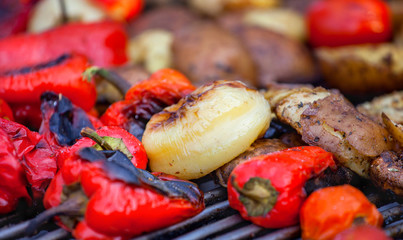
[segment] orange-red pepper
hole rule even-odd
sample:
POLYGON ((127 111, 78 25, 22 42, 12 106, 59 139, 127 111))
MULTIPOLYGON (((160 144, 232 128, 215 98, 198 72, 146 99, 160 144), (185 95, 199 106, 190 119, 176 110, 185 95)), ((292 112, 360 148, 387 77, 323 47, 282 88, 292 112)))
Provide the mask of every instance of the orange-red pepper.
POLYGON ((36 65, 50 61, 64 54, 77 53, 85 55, 94 65, 101 66, 114 66, 121 65, 127 62, 126 48, 127 42, 127 36, 125 31, 123 25, 113 22, 97 22, 95 23, 72 23, 38 34, 24 34, 11 36, 0 40, 0 72, 4 72, 17 69, 36 65))
POLYGON ((317 190, 310 195, 302 206, 300 215, 302 232, 303 239, 316 239, 321 240, 332 239, 340 232, 351 227, 355 224, 367 224, 379 227, 383 224, 383 218, 375 206, 366 198, 364 194, 357 189, 349 185, 343 185, 341 186, 329 187, 317 190))
POLYGON ((308 179, 320 173, 330 166, 335 166, 332 154, 318 147, 297 147, 261 156, 256 157, 237 166, 230 175, 228 182, 228 199, 231 207, 239 211, 241 215, 244 219, 249 220, 258 225, 268 228, 278 228, 290 226, 298 223, 299 219, 299 210, 306 197, 304 186, 308 179))
MULTIPOLYGON (((92 80, 84 79, 81 74, 90 66, 88 60, 82 55, 71 54, 60 56, 47 63, 21 69, 0 75, 0 97, 9 103, 18 104, 29 104, 40 103, 40 97, 43 92, 50 91, 61 93, 67 97, 75 104, 88 111, 94 106, 96 98, 96 91, 95 84, 92 80)), ((0 55, 2 55, 1 50, 0 51, 0 55)))
POLYGON ((128 20, 136 16, 140 13, 143 8, 144 2, 143 4, 143 0, 91 0, 95 3, 98 4, 105 9, 108 15, 114 19, 120 21, 124 20, 128 20))

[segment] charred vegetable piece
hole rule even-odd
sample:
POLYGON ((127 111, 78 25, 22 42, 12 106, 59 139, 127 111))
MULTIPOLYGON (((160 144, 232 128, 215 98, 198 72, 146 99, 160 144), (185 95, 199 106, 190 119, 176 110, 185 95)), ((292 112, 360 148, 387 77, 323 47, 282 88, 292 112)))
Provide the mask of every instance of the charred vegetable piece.
POLYGON ((305 239, 332 239, 339 233, 344 230, 349 228, 354 225, 365 224, 369 224, 377 227, 381 227, 383 222, 383 218, 374 205, 366 198, 364 194, 357 189, 349 185, 324 188, 316 191, 310 195, 304 203, 301 209, 300 216, 302 231, 302 237, 305 239))
POLYGON ((390 151, 381 154, 378 158, 373 161, 371 165, 370 174, 371 178, 375 184, 385 189, 389 189, 398 195, 403 196, 403 155, 390 151))
POLYGON ((29 67, 25 67, 18 70, 8 72, 0 75, 0 97, 10 103, 27 104, 40 103, 40 97, 43 92, 50 91, 61 93, 71 99, 73 103, 88 111, 94 106, 96 98, 96 90, 94 82, 83 78, 82 74, 90 65, 85 56, 73 54, 74 55, 63 55, 48 62, 29 67))
POLYGON ((282 151, 256 157, 242 163, 235 168, 231 174, 228 181, 228 199, 231 207, 239 211, 243 218, 263 227, 270 228, 280 228, 294 225, 298 223, 299 210, 306 196, 304 189, 305 182, 310 178, 320 173, 329 167, 334 167, 333 155, 318 147, 305 146, 287 149, 282 151))
POLYGON ((369 172, 371 161, 385 151, 394 149, 394 141, 384 127, 374 122, 368 117, 359 112, 340 94, 321 88, 310 89, 306 88, 301 89, 281 90, 268 91, 266 96, 274 109, 278 119, 291 125, 298 133, 302 135, 302 140, 310 145, 319 146, 334 154, 338 162, 354 171, 362 177, 369 178, 369 172))
POLYGON ((80 133, 82 129, 86 127, 95 128, 102 126, 99 120, 88 114, 80 108, 72 104, 72 102, 67 98, 60 94, 58 95, 52 92, 45 92, 41 97, 42 103, 41 108, 43 121, 39 130, 39 133, 43 135, 53 146, 55 148, 72 145, 81 137, 80 133))
MULTIPOLYGON (((81 199, 76 206, 77 211, 75 217, 61 217, 62 224, 72 231, 74 237, 81 239, 87 239, 94 234, 98 236, 129 238, 143 233, 161 228, 181 221, 198 213, 204 208, 203 193, 191 182, 180 180, 168 175, 152 174, 144 170, 135 167, 126 155, 119 150, 106 150, 104 145, 100 151, 90 147, 80 149, 71 155, 70 161, 76 163, 70 166, 66 161, 62 169, 62 180, 58 182, 63 184, 62 198, 60 208, 72 201, 77 203, 77 199, 81 199), (80 176, 74 181, 65 178, 69 175, 75 175, 78 164, 80 166, 80 176), (156 176, 160 175, 161 179, 156 176)), ((139 157, 135 154, 133 159, 139 157)))
POLYGON ((246 150, 256 139, 263 136, 270 124, 271 116, 270 106, 261 93, 254 89, 248 88, 243 82, 222 80, 203 85, 177 103, 168 107, 153 116, 147 124, 142 141, 149 157, 151 170, 171 174, 183 179, 195 179, 206 175, 215 170, 246 150))

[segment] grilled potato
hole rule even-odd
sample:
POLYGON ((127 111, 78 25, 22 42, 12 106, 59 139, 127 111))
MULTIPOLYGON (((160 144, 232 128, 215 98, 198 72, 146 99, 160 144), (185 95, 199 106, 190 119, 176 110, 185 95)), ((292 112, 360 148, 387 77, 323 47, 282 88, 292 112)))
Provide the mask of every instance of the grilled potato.
POLYGON ((401 60, 403 57, 403 47, 401 46, 386 43, 377 45, 369 45, 349 46, 333 48, 320 48, 315 51, 318 58, 320 67, 326 82, 332 87, 340 89, 342 92, 353 95, 360 94, 389 92, 395 90, 403 89, 403 63, 401 60))
POLYGON ((340 94, 322 88, 308 89, 304 89, 280 90, 268 91, 266 95, 278 119, 291 125, 298 133, 302 135, 302 140, 310 145, 319 146, 330 152, 332 152, 340 163, 363 177, 368 178, 370 165, 371 161, 382 153, 393 149, 394 143, 392 138, 385 128, 371 120, 370 118, 357 111, 354 106, 350 103, 340 94))
POLYGON ((250 55, 247 50, 235 36, 213 23, 209 22, 199 22, 189 26, 176 34, 174 40, 173 47, 174 65, 177 69, 185 74, 194 84, 199 86, 208 82, 222 79, 231 80, 240 80, 251 86, 256 86, 256 67, 250 55))

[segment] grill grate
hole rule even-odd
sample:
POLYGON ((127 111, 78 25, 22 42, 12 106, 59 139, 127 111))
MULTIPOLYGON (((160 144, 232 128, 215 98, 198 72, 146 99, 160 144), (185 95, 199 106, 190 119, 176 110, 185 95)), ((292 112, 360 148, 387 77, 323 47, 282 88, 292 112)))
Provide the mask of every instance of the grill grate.
MULTIPOLYGON (((205 177, 195 181, 205 193, 205 197, 206 209, 195 217, 191 218, 172 226, 134 238, 133 240, 148 240, 171 239, 183 240, 188 239, 204 239, 227 240, 250 239, 299 239, 300 235, 300 227, 296 226, 275 230, 266 229, 255 225, 242 219, 238 213, 229 206, 226 189, 215 183, 211 177, 205 177)), ((389 235, 398 236, 403 236, 403 205, 396 202, 385 204, 378 208, 384 217, 385 221, 385 230, 389 235)), ((0 239, 15 239, 12 234, 19 232, 22 236, 29 219, 23 219, 24 212, 19 212, 0 218, 0 224, 3 228, 0 229, 0 239)), ((28 240, 71 239, 70 233, 58 227, 53 223, 49 223, 41 228, 35 236, 29 237, 22 237, 19 239, 28 240)))

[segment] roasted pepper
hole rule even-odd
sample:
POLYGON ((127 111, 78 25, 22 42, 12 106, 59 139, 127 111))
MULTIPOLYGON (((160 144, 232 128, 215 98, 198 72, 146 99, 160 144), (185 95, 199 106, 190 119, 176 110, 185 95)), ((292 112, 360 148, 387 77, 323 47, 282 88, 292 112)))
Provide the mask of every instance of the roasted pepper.
POLYGON ((28 104, 13 104, 12 103, 11 108, 14 114, 14 118, 16 122, 28 127, 28 128, 38 130, 41 124, 42 120, 42 114, 40 108, 40 104, 36 103, 35 104, 31 104, 27 103, 28 104))
MULTIPOLYGON (((71 54, 69 55, 63 55, 49 62, 32 67, 24 68, 14 71, 8 72, 0 76, 0 97, 9 103, 29 104, 40 103, 40 97, 43 92, 48 91, 52 91, 60 93, 71 99, 72 102, 87 111, 94 106, 96 98, 96 90, 94 82, 83 78, 82 73, 90 66, 87 60, 83 55, 71 54)), ((2 54, 0 49, 0 55, 2 54)))
POLYGON ((30 199, 26 187, 26 182, 23 170, 18 159, 14 146, 6 132, 0 129, 0 139, 2 146, 0 149, 0 214, 8 213, 14 210, 20 198, 30 199))
POLYGON ((340 186, 330 187, 320 189, 312 193, 306 200, 301 209, 300 216, 303 239, 316 239, 321 240, 332 239, 340 232, 354 225, 365 224, 381 227, 383 223, 383 218, 375 206, 366 198, 364 194, 357 189, 349 185, 344 185, 340 186))
POLYGON ((125 96, 125 100, 119 101, 111 105, 101 117, 101 121, 106 125, 115 126, 119 126, 127 130, 141 140, 145 127, 151 116, 160 111, 164 108, 177 102, 183 97, 195 90, 195 88, 185 76, 178 72, 172 69, 162 69, 151 75, 149 79, 140 82, 128 90, 125 96))
MULTIPOLYGON (((146 171, 135 167, 126 155, 119 150, 96 150, 94 147, 81 148, 72 154, 62 167, 61 182, 64 182, 62 199, 60 207, 67 205, 71 206, 70 202, 80 203, 75 207, 81 214, 76 220, 60 216, 62 223, 73 231, 73 236, 79 239, 89 239, 96 236, 102 239, 115 237, 128 238, 150 231, 174 224, 198 213, 204 208, 203 195, 193 183, 176 179, 174 177, 158 173, 153 175, 146 171), (76 181, 72 181, 77 172, 81 172, 76 181), (67 162, 76 163, 71 165, 67 162), (81 222, 76 226, 77 221, 81 222), (80 171, 77 171, 79 165, 80 171)), ((48 191, 54 188, 50 187, 48 191)))
POLYGON ((26 178, 30 184, 35 198, 40 198, 44 193, 51 180, 55 175, 57 170, 56 157, 48 142, 39 134, 30 130, 24 126, 15 122, 0 118, 0 129, 6 133, 14 145, 16 151, 16 155, 20 162, 25 173, 26 178))
MULTIPOLYGON (((108 149, 112 150, 121 149, 131 160, 134 166, 138 168, 145 169, 148 161, 145 150, 140 141, 139 141, 132 135, 125 130, 118 127, 111 126, 107 127, 102 127, 93 132, 88 128, 84 130, 84 135, 89 137, 84 137, 79 140, 71 147, 61 149, 57 159, 60 170, 50 184, 49 188, 46 192, 44 199, 44 203, 45 209, 59 205, 63 185, 76 182, 80 179, 83 163, 76 160, 75 154, 80 148, 95 146, 97 142, 101 143, 103 140, 98 137, 102 137, 106 141, 104 144, 113 145, 108 149), (67 165, 66 169, 63 165, 67 165)), ((99 144, 95 147, 99 148, 99 144)))
POLYGON ((42 116, 42 123, 39 132, 42 135, 51 143, 53 147, 57 149, 64 146, 71 146, 81 137, 80 133, 83 128, 88 127, 95 129, 102 126, 102 123, 96 118, 86 113, 80 108, 76 106, 67 98, 60 94, 59 95, 52 92, 44 92, 41 97, 42 102, 41 106, 42 116))
POLYGON ((0 39, 0 72, 3 72, 36 65, 53 60, 63 54, 68 54, 74 52, 82 54, 89 58, 94 65, 103 66, 114 66, 126 63, 127 59, 126 52, 127 36, 122 25, 118 23, 109 22, 86 23, 73 23, 62 26, 43 33, 35 34, 16 35, 4 39, 0 39))
POLYGON ((30 12, 34 4, 37 0, 28 1, 26 0, 2 0, 0 3, 1 14, 0 17, 0 38, 2 38, 25 31, 29 17, 30 12))
POLYGON ((2 99, 0 99, 0 118, 4 118, 9 120, 14 121, 13 112, 8 104, 2 99))
POLYGON ((371 225, 365 224, 361 224, 363 225, 357 225, 343 231, 336 235, 333 239, 334 240, 392 240, 392 238, 388 237, 384 231, 380 228, 371 225))
POLYGON ((311 177, 320 173, 330 166, 335 166, 332 154, 318 147, 296 147, 281 151, 256 157, 237 166, 232 172, 228 181, 228 199, 231 207, 239 211, 241 215, 244 219, 249 220, 258 225, 268 228, 278 228, 290 226, 298 223, 299 210, 306 197, 304 186, 307 180, 311 177))
POLYGON ((100 5, 106 11, 109 16, 115 20, 121 21, 124 20, 128 20, 134 17, 140 13, 144 5, 143 0, 91 0, 95 3, 100 5))

